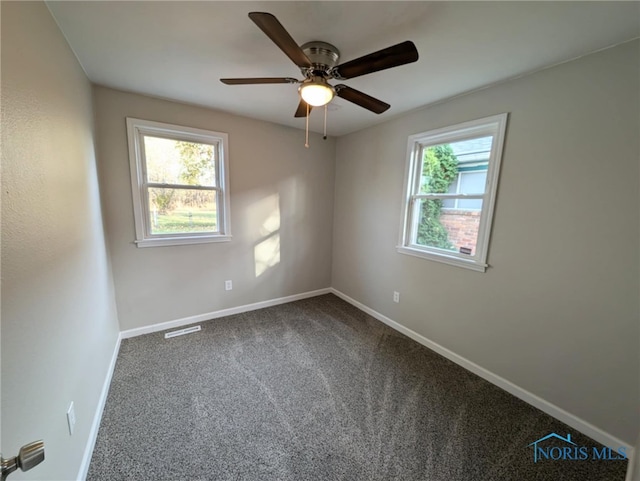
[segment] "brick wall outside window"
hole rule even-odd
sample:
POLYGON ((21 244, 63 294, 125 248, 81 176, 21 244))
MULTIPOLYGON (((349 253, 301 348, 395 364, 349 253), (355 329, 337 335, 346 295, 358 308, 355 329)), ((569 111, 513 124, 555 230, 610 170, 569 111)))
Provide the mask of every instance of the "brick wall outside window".
POLYGON ((449 240, 455 247, 458 252, 461 247, 472 248, 471 256, 475 254, 475 245, 477 240, 480 218, 480 211, 449 209, 443 209, 441 213, 440 222, 444 226, 448 233, 449 240))

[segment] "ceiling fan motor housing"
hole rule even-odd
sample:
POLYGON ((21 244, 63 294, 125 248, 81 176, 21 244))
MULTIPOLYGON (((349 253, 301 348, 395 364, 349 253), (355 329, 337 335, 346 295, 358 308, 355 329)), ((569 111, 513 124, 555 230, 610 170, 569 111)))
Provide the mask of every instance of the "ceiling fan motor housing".
POLYGON ((313 71, 309 72, 305 69, 301 69, 303 75, 308 76, 313 75, 317 76, 319 75, 326 76, 333 67, 337 65, 340 55, 339 50, 334 46, 328 43, 320 41, 311 41, 302 45, 301 48, 313 65, 313 71))

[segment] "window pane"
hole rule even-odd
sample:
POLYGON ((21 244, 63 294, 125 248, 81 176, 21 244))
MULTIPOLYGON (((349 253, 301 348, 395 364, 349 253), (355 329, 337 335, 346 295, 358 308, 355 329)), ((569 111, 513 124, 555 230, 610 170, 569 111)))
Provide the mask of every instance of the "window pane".
POLYGON ((149 222, 151 234, 208 233, 218 232, 216 191, 208 190, 182 189, 148 188, 149 222))
POLYGON ((456 208, 459 210, 481 210, 482 206, 482 199, 458 199, 457 206, 456 208))
MULTIPOLYGON (((476 252, 476 248, 480 219, 480 210, 475 211, 443 210, 443 201, 439 199, 423 199, 416 203, 419 210, 415 239, 415 243, 419 245, 438 248, 473 256, 476 252)), ((473 200, 480 203, 481 210, 482 200, 473 200)))
POLYGON ((452 209, 456 208, 456 202, 459 200, 455 199, 443 199, 442 202, 442 207, 446 209, 452 209))
POLYGON ((423 149, 419 193, 483 193, 485 189, 484 183, 493 140, 492 136, 478 138, 427 147, 423 149), (461 179, 459 192, 457 179, 459 172, 468 175, 472 175, 467 181, 472 183, 465 187, 463 175, 461 179), (471 174, 479 174, 478 177, 471 174))
POLYGON ((458 161, 450 144, 443 144, 439 145, 431 146, 423 149, 420 176, 420 193, 447 193, 452 183, 455 188, 455 183, 458 173, 458 161))
MULTIPOLYGON (((464 172, 460 173, 460 193, 472 194, 473 193, 484 193, 485 190, 487 171, 478 171, 476 172, 464 172)), ((480 210, 482 207, 482 199, 459 199, 457 203, 457 209, 463 209, 480 210)))
POLYGON ((487 174, 486 169, 485 171, 467 172, 462 172, 460 175, 460 193, 471 194, 484 193, 485 191, 486 178, 487 174))
POLYGON ((144 144, 148 182, 157 183, 215 186, 215 156, 216 150, 213 145, 148 136, 144 136, 144 144))
POLYGON ((493 136, 486 136, 473 139, 455 142, 450 144, 454 153, 462 167, 464 165, 482 161, 486 162, 489 159, 493 141, 493 136))

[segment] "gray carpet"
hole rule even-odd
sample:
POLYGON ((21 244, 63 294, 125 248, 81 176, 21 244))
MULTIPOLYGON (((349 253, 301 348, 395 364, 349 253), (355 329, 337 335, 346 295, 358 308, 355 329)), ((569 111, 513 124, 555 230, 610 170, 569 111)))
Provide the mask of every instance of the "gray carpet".
POLYGON ((88 481, 141 480, 418 480, 444 481, 525 480, 624 480, 627 461, 533 461, 533 450, 528 444, 552 432, 571 437, 579 446, 599 444, 395 331, 331 294, 202 323, 202 332, 165 340, 160 332, 123 341, 89 471, 88 481))

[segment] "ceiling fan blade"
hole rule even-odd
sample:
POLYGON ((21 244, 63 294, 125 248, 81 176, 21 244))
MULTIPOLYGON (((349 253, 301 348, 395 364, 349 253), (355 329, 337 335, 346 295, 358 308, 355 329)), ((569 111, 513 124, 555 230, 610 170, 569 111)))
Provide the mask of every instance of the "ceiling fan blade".
MULTIPOLYGON (((307 113, 307 104, 305 101, 301 99, 296 111, 294 117, 298 118, 302 117, 306 117, 307 113)), ((313 108, 310 104, 309 107, 309 113, 313 108)))
POLYGON ((299 68, 308 68, 312 67, 312 63, 295 41, 289 34, 276 17, 269 13, 263 12, 249 12, 249 17, 299 68))
POLYGON ((228 85, 260 84, 271 84, 294 83, 298 83, 297 79, 291 78, 267 77, 269 78, 228 78, 220 79, 221 82, 228 85))
POLYGON ((384 112, 390 108, 390 105, 366 94, 357 90, 342 84, 335 86, 336 94, 340 97, 375 113, 380 114, 384 112))
POLYGON ((412 41, 405 41, 405 42, 380 50, 337 66, 334 70, 335 73, 334 77, 340 79, 349 79, 379 71, 403 65, 414 62, 418 60, 418 53, 416 48, 412 41))

